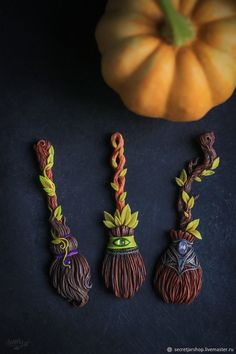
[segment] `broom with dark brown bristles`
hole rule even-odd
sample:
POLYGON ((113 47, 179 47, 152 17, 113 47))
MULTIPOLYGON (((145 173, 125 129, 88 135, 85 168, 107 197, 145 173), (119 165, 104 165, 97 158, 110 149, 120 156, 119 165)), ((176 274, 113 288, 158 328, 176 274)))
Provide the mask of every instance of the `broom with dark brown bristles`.
POLYGON ((138 223, 138 212, 131 213, 131 210, 128 204, 125 204, 126 192, 124 191, 125 181, 125 177, 127 170, 124 166, 126 160, 124 154, 124 141, 122 135, 119 133, 114 133, 111 138, 111 142, 114 149, 112 156, 111 163, 115 171, 114 179, 110 186, 115 190, 116 208, 114 216, 104 211, 104 224, 110 230, 105 259, 103 260, 102 272, 105 282, 105 287, 112 289, 115 295, 122 298, 130 298, 139 290, 145 279, 146 273, 145 266, 134 236, 134 230, 138 223))
POLYGON ((197 228, 199 224, 199 219, 192 220, 192 209, 198 196, 190 196, 193 181, 201 182, 203 177, 212 175, 219 164, 219 160, 213 147, 215 139, 214 132, 201 135, 199 141, 203 154, 203 160, 200 162, 198 158, 190 162, 187 171, 183 169, 179 177, 176 178, 176 182, 180 188, 178 202, 177 206, 180 217, 180 225, 178 230, 170 230, 171 242, 168 248, 163 255, 158 265, 154 281, 154 287, 166 303, 191 303, 200 292, 202 284, 202 269, 193 248, 193 243, 195 238, 202 239, 201 235, 197 228))
POLYGON ((61 206, 58 205, 55 185, 53 181, 53 177, 52 168, 54 164, 54 149, 50 142, 45 140, 40 140, 34 147, 37 155, 41 170, 43 174, 39 178, 48 197, 48 205, 51 213, 50 222, 52 227, 51 232, 53 238, 51 242, 51 250, 55 257, 50 268, 50 276, 53 287, 57 290, 58 294, 69 301, 73 305, 81 307, 85 305, 89 298, 88 293, 91 287, 91 281, 90 268, 85 257, 78 252, 78 243, 75 237, 71 235, 70 229, 66 224, 66 219, 62 214, 61 206))

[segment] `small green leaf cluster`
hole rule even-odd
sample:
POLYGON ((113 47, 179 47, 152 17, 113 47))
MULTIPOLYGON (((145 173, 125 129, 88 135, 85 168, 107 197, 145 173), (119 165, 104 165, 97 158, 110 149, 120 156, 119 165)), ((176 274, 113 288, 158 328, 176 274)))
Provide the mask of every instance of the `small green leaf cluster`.
POLYGON ((220 161, 220 157, 217 157, 213 162, 213 163, 210 169, 203 170, 203 171, 200 176, 196 177, 195 180, 196 182, 200 182, 202 181, 202 177, 210 176, 216 173, 215 172, 214 170, 219 166, 220 161))
POLYGON ((181 172, 180 176, 175 178, 177 185, 181 187, 184 186, 187 180, 187 174, 185 169, 184 168, 181 172))
POLYGON ((46 171, 52 168, 54 164, 54 150, 53 146, 50 146, 49 151, 48 149, 49 155, 47 159, 47 164, 44 169, 43 173, 43 177, 41 174, 39 177, 39 178, 44 190, 50 197, 55 196, 56 190, 55 184, 47 177, 47 175, 46 171))
POLYGON ((130 228, 135 228, 138 224, 138 212, 136 212, 132 213, 131 210, 130 206, 127 204, 120 213, 117 209, 114 215, 115 216, 113 216, 107 212, 104 212, 104 216, 105 220, 103 220, 104 223, 107 228, 113 228, 119 226, 126 226, 130 228))
POLYGON ((185 232, 186 231, 195 236, 196 238, 201 239, 202 239, 201 233, 197 230, 196 230, 199 224, 200 220, 201 219, 196 219, 192 221, 186 226, 185 232))
POLYGON ((48 195, 49 196, 54 196, 56 191, 55 185, 46 175, 44 176, 40 175, 39 178, 44 190, 48 195))
MULTIPOLYGON (((182 199, 184 202, 186 207, 186 211, 184 211, 184 214, 188 219, 189 215, 188 211, 192 209, 194 207, 195 201, 194 197, 192 196, 190 197, 188 193, 186 191, 182 191, 182 199)), ((202 239, 200 232, 197 230, 195 229, 198 227, 200 220, 199 218, 188 223, 185 230, 199 239, 202 239)))

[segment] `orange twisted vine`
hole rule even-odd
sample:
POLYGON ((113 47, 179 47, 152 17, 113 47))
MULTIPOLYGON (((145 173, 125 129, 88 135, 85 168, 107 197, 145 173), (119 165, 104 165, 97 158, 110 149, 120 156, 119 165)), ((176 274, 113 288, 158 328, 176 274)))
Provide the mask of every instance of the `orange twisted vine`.
POLYGON ((111 140, 112 145, 114 149, 111 160, 112 167, 115 169, 115 175, 114 173, 113 183, 110 184, 115 191, 116 206, 120 213, 121 212, 125 206, 125 202, 126 192, 124 192, 125 180, 125 175, 127 170, 124 167, 126 160, 125 156, 124 155, 124 140, 121 134, 117 132, 112 135, 111 140))

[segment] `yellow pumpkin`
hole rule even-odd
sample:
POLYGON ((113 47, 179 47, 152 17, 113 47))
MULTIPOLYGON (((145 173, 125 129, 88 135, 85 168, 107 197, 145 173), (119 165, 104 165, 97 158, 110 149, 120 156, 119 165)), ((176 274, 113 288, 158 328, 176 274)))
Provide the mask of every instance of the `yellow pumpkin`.
POLYGON ((236 86, 236 0, 109 0, 105 12, 96 29, 96 37, 99 49, 102 55, 102 74, 106 83, 118 93, 126 106, 132 111, 140 115, 157 118, 164 118, 175 121, 188 121, 197 120, 204 116, 211 108, 227 100, 232 94, 236 86))

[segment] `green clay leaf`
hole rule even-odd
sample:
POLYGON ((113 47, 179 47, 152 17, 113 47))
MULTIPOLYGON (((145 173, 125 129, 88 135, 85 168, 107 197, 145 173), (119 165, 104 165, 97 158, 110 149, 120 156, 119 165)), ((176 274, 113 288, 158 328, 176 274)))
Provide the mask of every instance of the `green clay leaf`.
POLYGON ((54 155, 52 154, 50 154, 47 159, 47 167, 50 168, 53 166, 54 162, 54 155))
POLYGON ((47 177, 40 175, 39 177, 40 181, 44 188, 52 188, 53 182, 47 177))
POLYGON ((112 221, 107 220, 103 220, 103 222, 107 228, 112 228, 116 226, 116 225, 111 222, 112 221))
POLYGON ((121 220, 121 218, 118 218, 116 215, 114 221, 115 219, 115 225, 117 226, 121 226, 122 225, 121 220))
POLYGON ((202 183, 202 179, 199 177, 195 177, 194 181, 195 179, 195 181, 200 183, 201 181, 202 183))
POLYGON ((118 165, 117 164, 116 160, 112 159, 112 166, 113 168, 117 168, 118 165))
POLYGON ((192 221, 187 225, 186 230, 187 232, 188 230, 191 234, 191 231, 196 230, 197 226, 198 227, 200 220, 201 219, 196 219, 192 221))
POLYGON ((61 221, 62 217, 62 208, 60 204, 55 210, 54 213, 54 217, 59 221, 61 221))
POLYGON ((132 226, 129 226, 134 229, 135 228, 136 228, 139 222, 137 219, 136 222, 133 223, 132 226))
POLYGON ((117 208, 114 214, 114 217, 118 217, 120 220, 121 216, 121 215, 118 209, 117 208))
POLYGON ((104 216, 106 221, 110 221, 110 222, 114 223, 114 217, 110 214, 108 212, 104 211, 104 216))
POLYGON ((119 188, 115 183, 111 182, 110 184, 112 188, 116 191, 118 191, 119 188))
POLYGON ((121 213, 121 219, 120 217, 122 225, 126 224, 125 223, 126 215, 127 215, 127 211, 129 207, 128 203, 123 209, 121 213))
POLYGON ((52 240, 51 239, 51 243, 56 244, 60 244, 61 243, 61 239, 60 238, 56 238, 52 240))
POLYGON ((183 185, 184 187, 184 183, 180 178, 176 177, 175 180, 178 186, 182 187, 183 185))
POLYGON ((138 216, 138 212, 134 212, 131 216, 130 222, 126 225, 129 227, 132 228, 136 227, 134 226, 137 221, 138 216))
POLYGON ((127 225, 128 225, 131 219, 131 214, 132 216, 131 211, 131 209, 129 205, 130 204, 127 204, 127 208, 125 220, 124 224, 127 225))
POLYGON ((119 201, 123 202, 125 200, 127 193, 128 192, 124 192, 120 195, 119 200, 119 201))
POLYGON ((201 233, 197 230, 191 230, 191 232, 189 232, 197 238, 201 240, 202 238, 201 233))
POLYGON ((190 197, 187 192, 183 191, 182 194, 182 198, 185 203, 186 204, 187 204, 190 198, 190 197))
POLYGON ((124 168, 122 172, 121 172, 119 176, 122 177, 124 177, 125 176, 127 172, 127 168, 125 168, 125 170, 124 168))
POLYGON ((213 162, 212 167, 211 165, 211 170, 215 170, 219 165, 220 161, 220 157, 217 157, 213 162))
POLYGON ((203 175, 206 176, 210 176, 214 174, 215 174, 215 172, 211 170, 205 170, 203 175))
POLYGON ((54 196, 55 194, 55 190, 50 188, 43 188, 45 192, 46 192, 48 196, 54 196))
POLYGON ((194 207, 195 201, 193 195, 189 200, 187 204, 188 208, 191 209, 194 207))
POLYGON ((184 213, 185 217, 189 217, 189 214, 188 213, 184 211, 184 213))
POLYGON ((55 156, 54 155, 54 149, 52 145, 51 145, 49 149, 49 155, 55 156))
POLYGON ((187 180, 187 174, 185 169, 184 169, 181 171, 180 178, 183 182, 184 184, 187 180))

